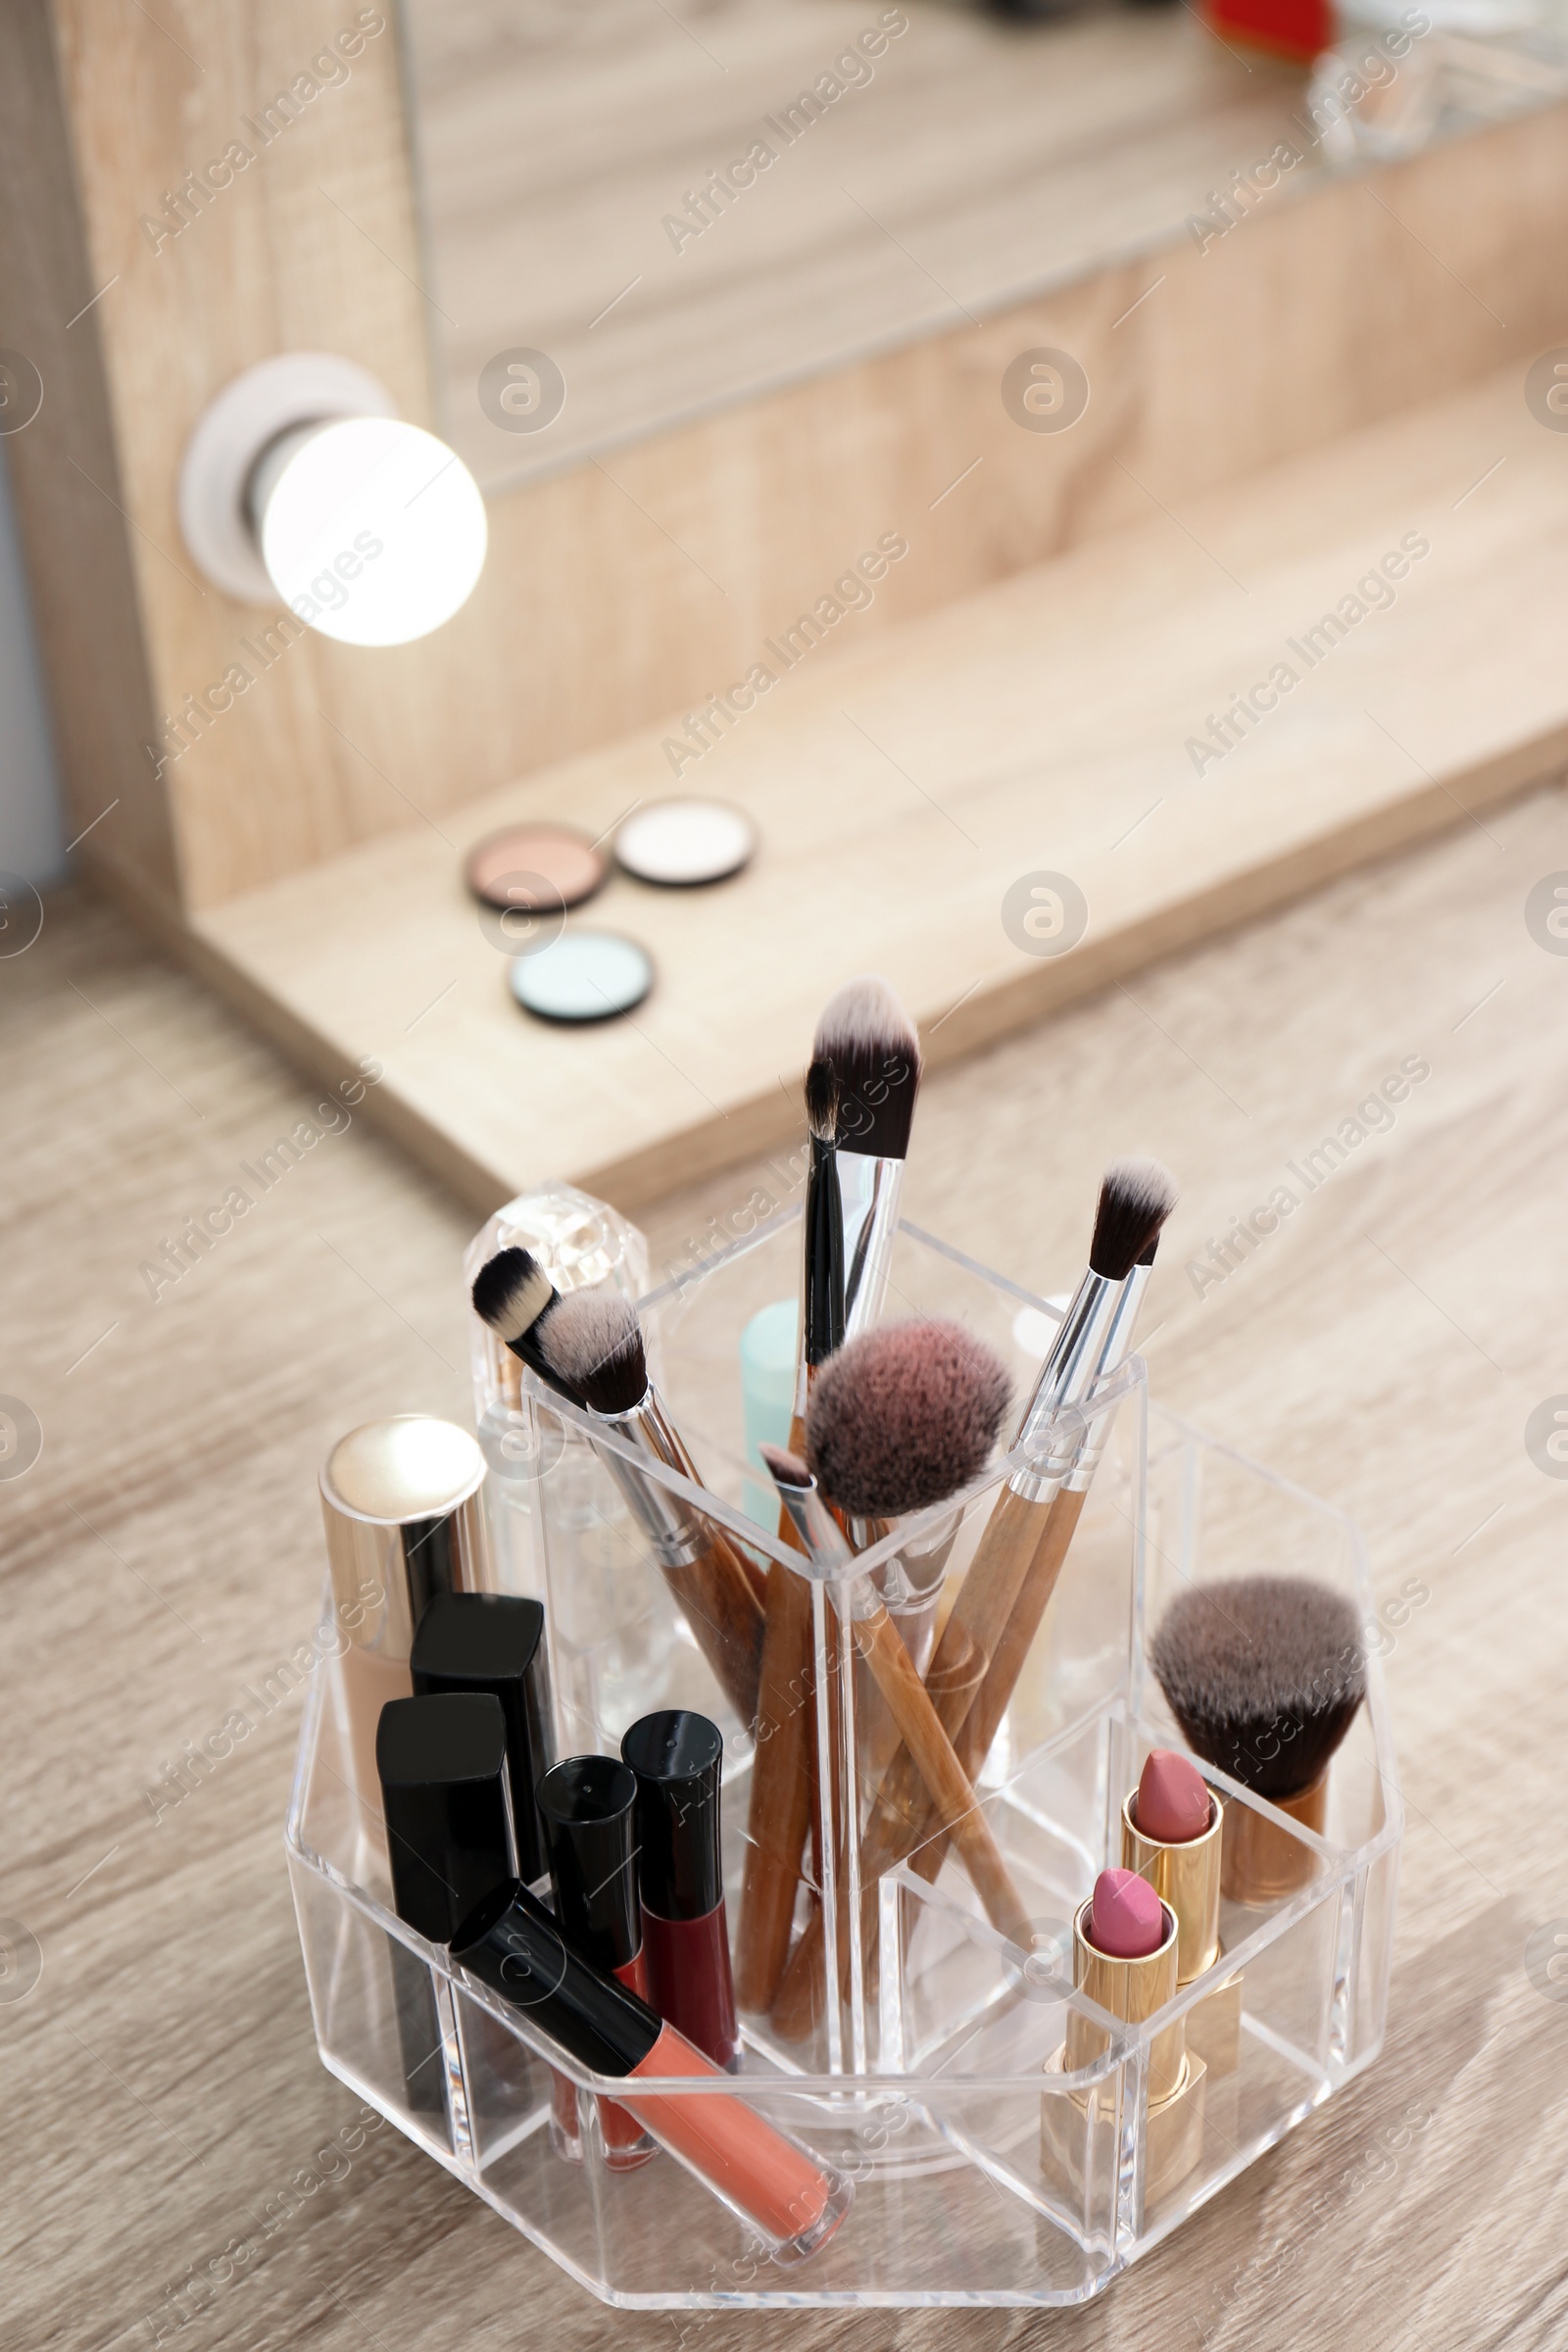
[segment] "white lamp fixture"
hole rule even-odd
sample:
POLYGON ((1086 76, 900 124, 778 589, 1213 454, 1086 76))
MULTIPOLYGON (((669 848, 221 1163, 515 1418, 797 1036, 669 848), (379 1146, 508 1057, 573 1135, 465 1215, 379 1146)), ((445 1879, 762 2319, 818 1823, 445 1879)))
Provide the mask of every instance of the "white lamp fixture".
POLYGON ((291 354, 257 365, 230 383, 202 416, 187 447, 178 484, 179 517, 189 551, 215 585, 249 603, 281 601, 313 629, 345 643, 386 647, 410 642, 437 628, 464 605, 479 577, 488 545, 482 495, 462 461, 436 437, 397 417, 389 392, 365 369, 329 354, 291 354))

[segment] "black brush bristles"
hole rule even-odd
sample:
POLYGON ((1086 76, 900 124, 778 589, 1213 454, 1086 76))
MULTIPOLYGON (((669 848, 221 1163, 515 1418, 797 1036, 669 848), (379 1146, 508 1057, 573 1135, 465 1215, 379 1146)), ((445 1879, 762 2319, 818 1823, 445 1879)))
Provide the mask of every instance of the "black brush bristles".
POLYGON ((985 1343, 956 1322, 915 1319, 877 1327, 850 1342, 824 1367, 813 1390, 807 1417, 806 1457, 827 1499, 855 1518, 895 1518, 935 1505, 968 1485, 986 1466, 1007 1407, 1011 1384, 1004 1364, 985 1343))
POLYGON ((1348 1597, 1312 1579, 1256 1575, 1190 1587, 1170 1604, 1151 1645, 1151 1664, 1192 1750, 1270 1801, 1298 1796, 1317 1781, 1344 1738, 1366 1691, 1366 1671, 1357 1611, 1348 1597))
POLYGON ((1121 1158, 1109 1164, 1102 1178, 1089 1258, 1090 1267, 1096 1274, 1115 1282, 1123 1281, 1157 1238, 1176 1201, 1175 1182, 1161 1164, 1150 1158, 1121 1158))
POLYGON ((916 1031, 892 988, 879 977, 865 976, 848 983, 830 1000, 819 1020, 813 1046, 813 1059, 830 1062, 841 1090, 836 1134, 839 1149, 869 1156, 906 1158, 921 1073, 921 1054, 916 1031))
POLYGON ((622 1414, 642 1403, 649 1390, 644 1342, 635 1309, 614 1288, 602 1286, 563 1297, 538 1328, 538 1343, 544 1370, 591 1411, 605 1417, 622 1414))

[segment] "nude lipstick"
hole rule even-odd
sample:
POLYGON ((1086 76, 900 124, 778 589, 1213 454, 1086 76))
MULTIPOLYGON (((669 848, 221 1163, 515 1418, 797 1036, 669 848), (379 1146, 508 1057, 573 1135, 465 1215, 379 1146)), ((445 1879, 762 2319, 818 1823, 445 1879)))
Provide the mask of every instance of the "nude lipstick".
POLYGON ((663 2146, 766 2243, 774 2261, 788 2266, 812 2256, 831 2238, 853 2202, 854 2180, 836 2171, 728 2089, 684 2094, 656 2087, 667 2078, 726 2080, 721 2072, 631 1990, 568 1947, 550 1913, 519 1883, 496 1889, 481 1902, 452 1941, 452 1957, 481 1983, 522 2011, 532 2024, 582 2067, 624 2082, 623 2103, 663 2146))
MULTIPOLYGON (((1121 1859, 1170 1909, 1178 1922, 1176 1981, 1179 1991, 1215 1967, 1221 1956, 1220 1908, 1222 1871, 1223 1808, 1190 1759, 1172 1750, 1151 1750, 1138 1783, 1122 1808, 1121 1859)), ((1242 1975, 1233 1972, 1187 2012, 1187 2045, 1216 2078, 1233 2074, 1239 2061, 1243 1985, 1242 1975)))
POLYGON ((636 1778, 638 1866, 649 2000, 662 2016, 717 2066, 733 2073, 741 2062, 722 1878, 720 1827, 721 1736, 716 1725, 697 1712, 676 1709, 642 1717, 621 1739, 621 1756, 636 1778))
MULTIPOLYGON (((592 1754, 564 1760, 546 1774, 536 1790, 559 1929, 573 1951, 641 1997, 647 1993, 647 1979, 635 1864, 637 1783, 630 1769, 612 1758, 592 1754)), ((597 2103, 605 2165, 612 2171, 635 2170, 657 2154, 657 2146, 639 2122, 616 2102, 597 2103)), ((582 2102, 569 2079, 557 2076, 552 2134, 558 2152, 569 2162, 581 2158, 582 2102)))

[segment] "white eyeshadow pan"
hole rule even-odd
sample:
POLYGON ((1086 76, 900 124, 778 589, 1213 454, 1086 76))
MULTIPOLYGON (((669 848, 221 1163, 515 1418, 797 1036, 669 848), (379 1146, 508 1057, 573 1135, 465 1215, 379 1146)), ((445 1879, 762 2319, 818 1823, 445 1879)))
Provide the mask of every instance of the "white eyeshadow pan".
POLYGON ((638 943, 617 933, 569 929, 538 953, 514 959, 509 968, 510 987, 518 1004, 540 1018, 564 1024, 585 1024, 612 1018, 631 1010, 647 997, 655 979, 652 958, 638 943))
POLYGON ((613 845, 615 860, 625 872, 640 880, 664 887, 689 887, 718 881, 741 871, 756 848, 756 829, 746 813, 728 803, 704 799, 672 799, 653 804, 634 812, 617 831, 613 845))

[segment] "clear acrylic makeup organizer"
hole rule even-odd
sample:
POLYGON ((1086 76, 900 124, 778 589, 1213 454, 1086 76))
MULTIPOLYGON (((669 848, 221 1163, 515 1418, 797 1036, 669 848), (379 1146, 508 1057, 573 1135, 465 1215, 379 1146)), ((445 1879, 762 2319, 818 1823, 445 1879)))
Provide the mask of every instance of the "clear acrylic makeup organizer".
MULTIPOLYGON (((1368 1697, 1333 1766, 1325 1835, 1314 1837, 1214 1771, 1206 1775, 1226 1804, 1252 1807, 1300 1851, 1302 1886, 1266 1907, 1223 1906, 1221 1962, 1142 2026, 1124 2025, 1072 1988, 1070 1919, 1102 1867, 1119 1862, 1119 1810, 1151 1745, 1184 1745, 1146 1664, 1146 1636, 1187 1583, 1260 1570, 1314 1575, 1372 1611, 1360 1540, 1345 1516, 1148 1402, 1141 1359, 1133 1362, 1087 1512, 977 1791, 1031 1921, 1032 1949, 998 1935, 952 1852, 933 1886, 903 1864, 882 1882, 858 1991, 800 2044, 746 2017, 744 2072, 721 2083, 858 2180, 856 2200, 833 2240, 806 2266, 777 2267, 743 2221, 666 2153, 632 2175, 607 2172, 591 2131, 584 2163, 563 2164, 549 2141, 553 2067, 589 2091, 612 2092, 395 1918, 378 1822, 355 1795, 333 1667, 313 1679, 285 1839, 320 2055, 326 2066, 597 2296, 621 2307, 1059 2306, 1085 2301, 1374 2060, 1383 2038, 1402 1815, 1381 1668, 1370 1659, 1368 1697), (1235 2066, 1215 2071, 1173 2135, 1169 2113, 1150 2111, 1151 2058, 1160 2035, 1241 1973, 1235 2066), (440 2043, 411 2089, 393 1987, 430 1969, 440 2043), (1061 2058, 1072 2016, 1098 2057, 1066 2073, 1061 2058)), ((725 1877, 731 1937, 737 1927, 751 1745, 668 1594, 578 1416, 524 1382, 501 1413, 517 1442, 488 1441, 505 1584, 547 1601, 560 1753, 617 1750, 621 1731, 652 1707, 692 1704, 725 1728, 725 1877)), ((643 1299, 654 1374, 709 1487, 705 1509, 758 1560, 800 1565, 767 1526, 746 1516, 738 1340, 750 1315, 796 1287, 797 1210, 643 1299)), ((1034 1371, 1011 1337, 1018 1307, 1048 1304, 906 1223, 888 1286, 888 1313, 954 1315, 993 1342, 1025 1391, 1034 1371)), ((947 1573, 961 1570, 1009 1467, 1002 1464, 967 1499, 947 1573)), ((919 1528, 899 1530, 855 1564, 863 1580, 919 1528)), ((824 1890, 836 1864, 832 1821, 819 1841, 824 1890)), ((835 1604, 817 1604, 818 1670, 835 1604)), ((851 1781, 877 1785, 868 1751, 851 1781)), ((863 1703, 857 1738, 874 1743, 863 1703)))

